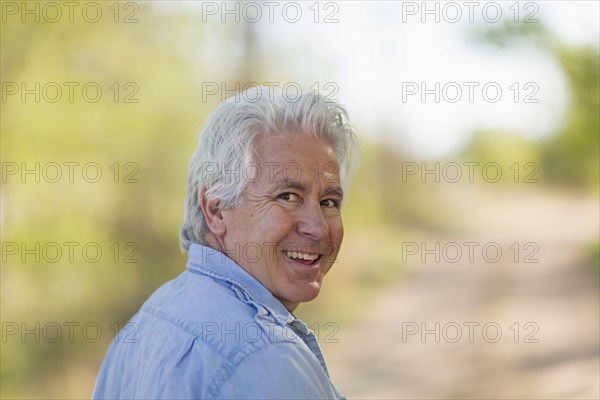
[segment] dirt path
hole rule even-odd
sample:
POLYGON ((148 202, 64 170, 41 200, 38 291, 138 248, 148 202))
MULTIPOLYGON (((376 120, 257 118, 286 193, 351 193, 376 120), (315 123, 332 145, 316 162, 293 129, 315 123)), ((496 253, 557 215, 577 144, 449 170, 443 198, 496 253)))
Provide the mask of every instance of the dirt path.
MULTIPOLYGON (((460 237, 439 239, 441 256, 439 263, 430 254, 423 263, 419 253, 407 259, 408 277, 387 288, 373 301, 370 313, 354 326, 339 331, 337 343, 322 343, 323 348, 334 382, 349 398, 390 399, 456 399, 463 398, 508 399, 594 399, 600 398, 599 288, 592 275, 580 267, 583 246, 599 235, 598 199, 582 199, 566 197, 551 197, 537 194, 523 199, 523 195, 480 199, 476 205, 465 205, 465 224, 460 237), (497 243, 503 252, 501 259, 494 263, 494 245, 489 246, 487 259, 482 256, 481 248, 488 243, 497 243), (469 259, 466 242, 478 242, 473 259, 469 259), (458 262, 451 262, 457 255, 450 242, 456 242, 464 253, 458 262), (517 241, 519 250, 516 256, 516 247, 510 248, 517 241)), ((428 248, 433 248, 436 238, 426 240, 428 248)))

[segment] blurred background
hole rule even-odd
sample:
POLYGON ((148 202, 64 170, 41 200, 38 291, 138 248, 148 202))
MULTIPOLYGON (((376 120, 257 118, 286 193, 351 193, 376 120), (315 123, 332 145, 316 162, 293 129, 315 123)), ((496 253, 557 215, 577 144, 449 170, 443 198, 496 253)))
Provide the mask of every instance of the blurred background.
POLYGON ((348 398, 431 399, 596 399, 600 397, 599 288, 599 3, 587 1, 487 2, 126 2, 0 2, 1 10, 1 261, 1 398, 85 398, 91 396, 95 377, 111 339, 156 288, 185 270, 186 255, 179 250, 178 233, 182 219, 188 162, 206 117, 221 100, 257 83, 283 87, 291 98, 299 91, 316 91, 346 105, 361 137, 362 160, 343 213, 346 236, 339 258, 317 299, 297 311, 319 337, 334 382, 348 398))

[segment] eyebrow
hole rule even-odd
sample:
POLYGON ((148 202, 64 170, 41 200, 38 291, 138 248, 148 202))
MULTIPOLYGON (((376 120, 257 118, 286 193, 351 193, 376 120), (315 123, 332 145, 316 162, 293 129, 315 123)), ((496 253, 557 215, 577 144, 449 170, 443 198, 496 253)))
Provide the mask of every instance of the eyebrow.
POLYGON ((324 195, 335 195, 341 197, 339 198, 343 198, 344 197, 343 190, 341 187, 336 185, 337 186, 332 186, 327 188, 324 193, 324 195))
POLYGON ((305 193, 308 191, 307 186, 298 181, 287 178, 286 178, 276 183, 278 184, 274 185, 273 190, 275 192, 282 190, 288 189, 292 189, 305 193))
MULTIPOLYGON (((277 183, 272 190, 275 192, 282 190, 293 189, 303 193, 309 192, 307 186, 300 182, 289 178, 285 178, 277 183)), ((334 195, 343 198, 343 190, 340 186, 336 185, 335 186, 331 186, 326 189, 323 195, 334 195)))

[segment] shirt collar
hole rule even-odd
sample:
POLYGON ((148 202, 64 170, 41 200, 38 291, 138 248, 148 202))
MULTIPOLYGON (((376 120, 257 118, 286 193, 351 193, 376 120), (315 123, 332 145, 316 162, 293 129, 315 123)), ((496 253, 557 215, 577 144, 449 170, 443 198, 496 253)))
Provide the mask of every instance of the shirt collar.
POLYGON ((208 275, 212 277, 235 285, 246 292, 251 298, 269 311, 281 324, 285 325, 296 319, 270 291, 255 278, 229 257, 222 253, 210 247, 194 243, 192 243, 188 250, 188 260, 187 269, 193 272, 208 275))

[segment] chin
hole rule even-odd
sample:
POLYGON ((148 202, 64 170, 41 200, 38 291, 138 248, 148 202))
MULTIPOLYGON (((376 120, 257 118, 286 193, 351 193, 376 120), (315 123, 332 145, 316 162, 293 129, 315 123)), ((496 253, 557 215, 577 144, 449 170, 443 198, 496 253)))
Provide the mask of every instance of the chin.
POLYGON ((286 296, 289 301, 297 303, 309 302, 313 300, 317 297, 320 292, 321 284, 320 282, 312 282, 308 283, 295 284, 294 289, 287 291, 288 296, 286 296))

